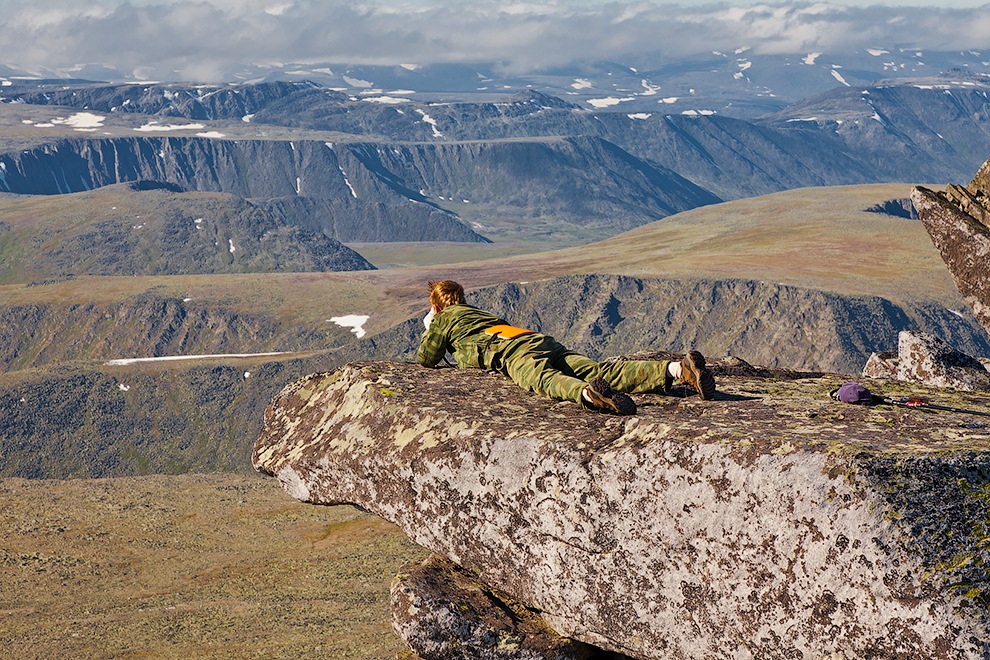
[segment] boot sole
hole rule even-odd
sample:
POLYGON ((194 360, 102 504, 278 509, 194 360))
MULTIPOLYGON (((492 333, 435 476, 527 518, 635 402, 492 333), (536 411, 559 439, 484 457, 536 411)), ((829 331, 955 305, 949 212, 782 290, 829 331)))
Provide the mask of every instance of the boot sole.
POLYGON ((691 350, 682 361, 682 381, 694 389, 703 400, 710 400, 714 398, 716 387, 714 377, 706 365, 704 357, 700 352, 691 350))
POLYGON ((596 408, 612 412, 619 415, 634 415, 636 411, 636 404, 627 394, 613 390, 604 379, 597 377, 589 381, 587 390, 592 403, 596 408))

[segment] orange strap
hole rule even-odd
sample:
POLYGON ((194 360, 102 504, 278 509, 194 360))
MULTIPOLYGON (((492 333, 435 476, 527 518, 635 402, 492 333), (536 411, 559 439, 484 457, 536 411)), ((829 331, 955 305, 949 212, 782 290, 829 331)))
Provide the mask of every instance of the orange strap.
POLYGON ((485 333, 502 339, 509 339, 528 334, 534 334, 534 331, 520 328, 508 325, 495 325, 484 330, 485 333))

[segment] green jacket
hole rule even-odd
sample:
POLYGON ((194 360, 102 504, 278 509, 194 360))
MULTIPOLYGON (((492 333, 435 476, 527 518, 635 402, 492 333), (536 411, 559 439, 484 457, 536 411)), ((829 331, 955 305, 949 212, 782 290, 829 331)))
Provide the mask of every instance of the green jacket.
POLYGON ((456 304, 445 308, 435 315, 429 327, 422 338, 417 357, 419 364, 428 367, 435 367, 443 358, 446 352, 451 352, 460 368, 468 368, 499 369, 498 365, 493 366, 493 360, 504 345, 503 341, 493 340, 491 335, 484 333, 485 329, 498 325, 506 325, 506 321, 491 313, 466 304, 456 304))

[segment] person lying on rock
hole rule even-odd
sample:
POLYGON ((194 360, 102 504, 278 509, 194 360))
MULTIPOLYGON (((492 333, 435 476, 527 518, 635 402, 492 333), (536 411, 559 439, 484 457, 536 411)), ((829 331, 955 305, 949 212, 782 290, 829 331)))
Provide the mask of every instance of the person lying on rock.
POLYGON ((435 368, 449 351, 460 367, 486 369, 504 374, 524 389, 555 399, 575 401, 588 408, 624 415, 636 414, 636 404, 627 393, 669 392, 676 382, 690 386, 704 399, 712 399, 715 392, 715 380, 700 351, 690 350, 682 361, 621 361, 602 363, 568 349, 550 336, 512 326, 493 314, 465 303, 464 289, 457 281, 429 281, 431 310, 423 320, 426 327, 417 355, 419 365, 435 368))

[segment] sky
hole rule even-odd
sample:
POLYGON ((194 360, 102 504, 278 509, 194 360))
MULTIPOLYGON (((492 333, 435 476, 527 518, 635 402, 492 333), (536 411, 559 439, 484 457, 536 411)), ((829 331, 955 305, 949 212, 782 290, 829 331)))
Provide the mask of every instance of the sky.
POLYGON ((66 71, 83 64, 104 66, 132 73, 136 79, 211 81, 226 79, 243 64, 277 65, 286 63, 425 64, 448 62, 496 62, 508 72, 523 72, 582 60, 617 60, 636 53, 671 59, 695 53, 749 48, 755 54, 835 53, 868 48, 910 48, 922 50, 990 50, 990 2, 943 0, 937 3, 912 0, 832 0, 825 2, 760 2, 739 0, 705 3, 666 3, 642 0, 131 0, 0 0, 0 64, 31 72, 66 71))

